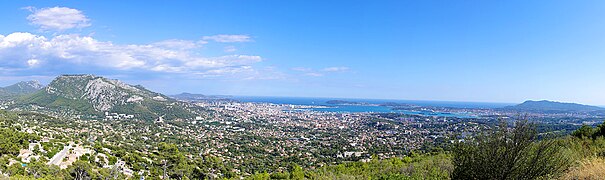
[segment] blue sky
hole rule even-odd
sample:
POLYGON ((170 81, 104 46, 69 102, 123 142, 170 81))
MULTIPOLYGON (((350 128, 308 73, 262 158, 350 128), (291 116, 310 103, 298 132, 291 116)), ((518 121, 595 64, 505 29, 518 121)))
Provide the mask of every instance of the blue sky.
POLYGON ((605 1, 324 1, 220 1, 13 1, 0 3, 0 85, 8 85, 17 81, 35 79, 47 83, 57 75, 78 73, 95 74, 143 85, 155 91, 170 94, 183 92, 236 95, 372 98, 389 99, 497 102, 519 102, 529 99, 543 99, 601 105, 605 105, 605 17, 605 1))

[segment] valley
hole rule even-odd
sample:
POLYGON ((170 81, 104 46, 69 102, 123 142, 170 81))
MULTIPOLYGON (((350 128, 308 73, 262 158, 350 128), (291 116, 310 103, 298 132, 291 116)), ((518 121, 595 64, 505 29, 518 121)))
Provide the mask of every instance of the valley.
MULTIPOLYGON (((164 177, 226 178, 247 177, 263 172, 285 172, 294 164, 304 169, 315 169, 350 162, 368 162, 374 159, 388 159, 408 156, 412 153, 427 153, 448 151, 450 143, 462 140, 488 130, 502 119, 516 119, 522 114, 537 124, 542 133, 551 133, 556 136, 563 136, 588 123, 598 124, 602 118, 599 108, 590 106, 586 108, 573 104, 570 110, 565 109, 567 104, 541 101, 549 106, 558 105, 558 111, 538 111, 540 104, 527 111, 517 108, 456 108, 390 104, 392 108, 402 107, 440 112, 473 113, 475 118, 459 118, 446 116, 409 114, 392 112, 383 113, 369 112, 336 112, 305 110, 315 106, 258 102, 241 102, 224 97, 194 98, 178 101, 164 95, 149 91, 140 86, 132 86, 121 82, 91 75, 65 75, 59 77, 43 88, 36 86, 39 90, 3 101, 4 114, 11 123, 4 123, 5 128, 14 128, 41 138, 31 142, 29 150, 13 155, 21 157, 21 162, 11 156, 2 156, 10 162, 0 169, 8 175, 14 173, 9 167, 39 161, 64 169, 74 166, 76 161, 83 161, 90 164, 92 169, 112 171, 112 176, 137 179, 141 177, 153 178, 164 177), (166 167, 171 170, 164 173, 166 167)), ((354 102, 355 105, 376 106, 371 104, 354 102)))

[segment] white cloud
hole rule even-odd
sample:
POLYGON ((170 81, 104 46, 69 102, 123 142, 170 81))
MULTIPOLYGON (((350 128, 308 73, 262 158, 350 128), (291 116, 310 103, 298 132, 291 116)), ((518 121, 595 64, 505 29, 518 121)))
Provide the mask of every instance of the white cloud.
POLYGON ((320 70, 316 70, 311 68, 301 67, 293 67, 295 68, 291 68, 291 70, 301 72, 302 75, 306 76, 319 77, 332 73, 341 72, 345 72, 349 70, 349 68, 347 67, 330 67, 324 68, 320 70))
MULTIPOLYGON (((0 35, 0 74, 13 74, 37 72, 54 74, 69 73, 71 69, 77 72, 82 70, 103 72, 108 70, 113 71, 123 71, 146 72, 179 73, 185 75, 193 74, 203 77, 238 77, 242 79, 271 79, 284 76, 280 72, 273 69, 254 66, 259 62, 263 61, 263 57, 252 55, 229 55, 214 57, 203 56, 200 51, 202 47, 210 41, 222 43, 241 42, 249 42, 253 40, 249 35, 223 34, 211 36, 204 36, 198 40, 171 39, 148 44, 118 44, 108 41, 100 41, 90 36, 85 36, 77 34, 60 34, 69 29, 91 27, 90 20, 81 10, 64 7, 54 7, 37 9, 33 7, 24 7, 32 13, 27 18, 31 24, 36 26, 43 31, 57 31, 50 36, 38 35, 26 32, 17 32, 5 35, 0 35)), ((230 53, 237 51, 236 46, 225 46, 224 51, 230 53)))
POLYGON ((193 49, 201 47, 201 45, 208 43, 204 41, 196 41, 198 42, 188 40, 170 39, 171 40, 166 40, 158 42, 151 44, 151 45, 162 48, 171 49, 180 49, 182 50, 193 49))
POLYGON ((322 69, 322 71, 327 72, 342 72, 347 71, 350 69, 347 67, 330 67, 322 69))
POLYGON ((233 52, 237 51, 236 47, 234 46, 227 46, 225 47, 224 48, 224 52, 233 52))
POLYGON ((16 32, 5 36, 0 34, 0 68, 18 69, 33 68, 47 69, 77 66, 88 67, 98 67, 117 70, 141 70, 174 73, 209 73, 214 75, 233 72, 232 68, 241 67, 249 67, 263 60, 261 56, 247 55, 230 55, 215 57, 206 57, 199 55, 198 49, 200 42, 184 40, 169 40, 156 43, 139 45, 135 44, 129 44, 123 45, 110 42, 96 40, 92 37, 82 36, 75 34, 53 36, 51 39, 43 36, 27 33, 16 32))
POLYGON ((305 73, 306 76, 320 77, 324 75, 320 73, 311 72, 309 73, 305 73))
POLYGON ((38 9, 27 7, 33 13, 27 17, 31 24, 38 26, 43 30, 52 30, 61 31, 69 29, 78 28, 82 28, 90 26, 90 21, 80 10, 64 7, 55 7, 38 9))
POLYGON ((201 67, 214 68, 221 67, 240 66, 249 64, 253 64, 262 61, 262 59, 260 56, 238 55, 229 55, 225 56, 206 58, 196 58, 189 61, 185 63, 186 66, 193 67, 201 67))
POLYGON ((212 40, 218 42, 224 43, 237 42, 249 42, 252 40, 250 36, 246 35, 235 35, 219 34, 221 35, 207 36, 203 36, 202 39, 205 40, 212 40))
POLYGON ((28 66, 33 67, 37 66, 40 62, 39 60, 35 59, 31 59, 27 61, 28 66))
POLYGON ((184 71, 184 68, 182 67, 171 66, 166 64, 161 64, 151 68, 150 70, 154 71, 163 72, 180 72, 184 71))
POLYGON ((196 73, 194 74, 202 78, 224 78, 242 80, 272 80, 285 79, 287 75, 277 70, 273 67, 266 67, 259 69, 254 68, 251 66, 236 66, 234 67, 230 67, 212 70, 204 72, 196 73))
POLYGON ((210 70, 205 72, 197 73, 195 74, 205 77, 214 77, 226 75, 233 75, 247 73, 253 72, 255 70, 250 66, 241 66, 239 67, 230 67, 219 69, 210 70))

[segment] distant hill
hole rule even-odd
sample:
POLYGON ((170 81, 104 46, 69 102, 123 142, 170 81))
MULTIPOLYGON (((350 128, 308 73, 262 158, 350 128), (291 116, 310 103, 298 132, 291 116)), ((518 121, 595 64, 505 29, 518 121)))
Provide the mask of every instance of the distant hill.
POLYGON ((508 106, 503 109, 512 110, 524 111, 543 112, 585 112, 600 111, 604 111, 605 109, 600 107, 595 106, 585 105, 574 103, 567 103, 551 101, 544 100, 540 101, 532 101, 530 100, 514 106, 508 106))
POLYGON ((35 105, 60 110, 71 110, 86 114, 103 116, 104 112, 134 115, 136 118, 152 120, 164 115, 164 119, 191 118, 195 116, 185 108, 184 104, 159 93, 150 91, 139 85, 135 86, 130 85, 117 80, 91 75, 62 75, 53 80, 47 87, 27 96, 20 98, 17 104, 24 105, 35 105))
POLYGON ((31 94, 43 88, 43 84, 42 86, 38 81, 24 81, 5 87, 1 87, 0 90, 0 99, 11 99, 24 95, 31 94))

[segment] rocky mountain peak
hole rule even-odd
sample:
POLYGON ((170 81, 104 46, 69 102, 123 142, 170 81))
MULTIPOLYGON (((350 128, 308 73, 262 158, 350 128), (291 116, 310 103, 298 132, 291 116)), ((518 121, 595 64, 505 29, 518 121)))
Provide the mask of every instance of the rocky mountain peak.
POLYGON ((66 108, 82 112, 94 114, 102 114, 105 112, 112 112, 128 114, 135 114, 147 117, 146 119, 157 117, 164 111, 177 111, 185 117, 193 116, 182 108, 184 107, 175 107, 173 104, 177 101, 159 93, 150 91, 138 85, 136 86, 130 85, 121 81, 88 74, 81 75, 62 75, 56 78, 44 89, 28 97, 24 98, 23 103, 28 104, 35 104, 39 106, 62 108, 66 108))
POLYGON ((46 89, 47 93, 75 100, 85 100, 91 103, 95 110, 100 111, 108 111, 117 105, 124 105, 128 103, 138 103, 146 97, 151 98, 155 97, 157 93, 142 90, 136 87, 117 80, 91 75, 62 75, 52 81, 46 89))
POLYGON ((1 89, 5 92, 15 94, 27 94, 35 92, 43 88, 44 86, 38 81, 35 80, 31 81, 23 81, 6 87, 0 88, 1 89))

